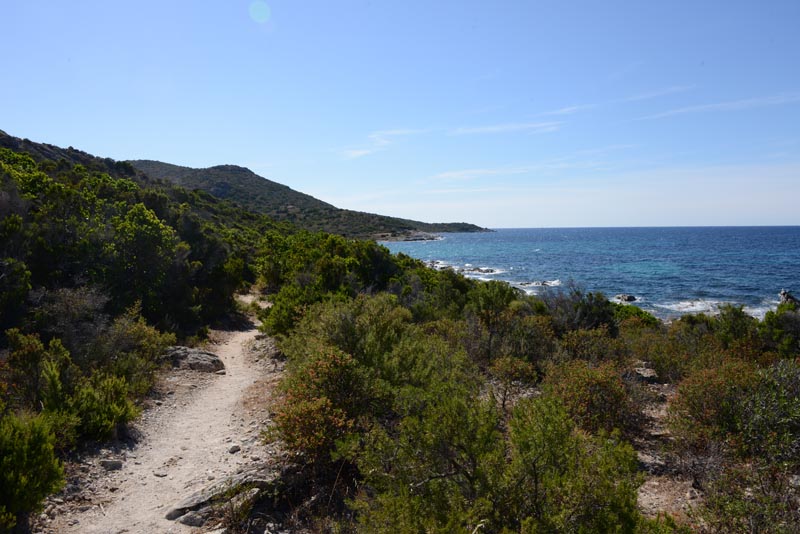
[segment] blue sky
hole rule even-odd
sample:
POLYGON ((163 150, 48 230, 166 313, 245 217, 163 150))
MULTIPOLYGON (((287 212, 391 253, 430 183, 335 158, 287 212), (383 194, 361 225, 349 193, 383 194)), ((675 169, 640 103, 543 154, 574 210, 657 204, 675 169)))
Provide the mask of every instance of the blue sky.
POLYGON ((118 159, 155 159, 197 168, 232 162, 341 207, 430 221, 467 221, 491 227, 742 225, 800 224, 800 3, 796 0, 528 1, 230 0, 93 1, 4 0, 1 14, 0 129, 15 135, 118 159))

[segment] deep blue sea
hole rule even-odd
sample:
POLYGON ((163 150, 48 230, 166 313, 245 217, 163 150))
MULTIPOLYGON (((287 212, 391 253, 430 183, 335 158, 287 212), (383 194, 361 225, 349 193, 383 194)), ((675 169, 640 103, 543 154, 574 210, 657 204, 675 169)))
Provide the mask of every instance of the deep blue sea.
POLYGON ((635 304, 663 319, 668 319, 687 313, 713 313, 724 303, 741 304, 750 315, 762 318, 767 311, 776 308, 780 289, 795 290, 795 296, 800 296, 800 226, 788 227, 571 228, 567 229, 502 229, 488 233, 442 234, 440 241, 383 242, 392 252, 399 252, 444 267, 452 267, 471 277, 502 280, 533 294, 574 283, 588 291, 600 291, 610 298, 622 293, 636 296, 635 304))

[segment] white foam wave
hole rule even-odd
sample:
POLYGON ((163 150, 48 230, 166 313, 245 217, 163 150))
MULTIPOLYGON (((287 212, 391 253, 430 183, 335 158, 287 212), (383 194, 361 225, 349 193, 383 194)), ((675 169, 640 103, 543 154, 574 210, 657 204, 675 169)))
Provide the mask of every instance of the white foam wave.
MULTIPOLYGON (((725 301, 714 301, 710 300, 696 299, 664 304, 655 304, 656 307, 672 311, 681 314, 694 314, 703 313, 709 315, 716 315, 720 313, 720 308, 726 305, 739 305, 736 303, 725 301)), ((762 321, 767 312, 776 309, 778 301, 765 301, 761 305, 751 306, 744 306, 743 310, 746 314, 762 321)))
POLYGON ((713 314, 718 313, 719 309, 726 302, 718 301, 710 301, 700 299, 696 300, 690 300, 661 304, 656 304, 657 307, 683 314, 691 314, 700 313, 713 314))

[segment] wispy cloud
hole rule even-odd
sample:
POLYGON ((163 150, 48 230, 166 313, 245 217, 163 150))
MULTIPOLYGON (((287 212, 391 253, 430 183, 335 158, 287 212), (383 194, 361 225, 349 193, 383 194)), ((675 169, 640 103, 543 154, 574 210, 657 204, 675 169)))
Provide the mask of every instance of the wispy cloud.
POLYGON ((800 93, 786 93, 783 94, 739 100, 683 107, 663 112, 641 117, 635 120, 646 120, 659 119, 678 115, 720 111, 738 111, 764 107, 788 104, 800 102, 800 93))
POLYGON ((367 145, 360 147, 343 149, 339 151, 340 155, 345 159, 357 159, 380 151, 392 144, 397 137, 408 136, 427 132, 423 129, 391 129, 387 130, 381 130, 370 133, 367 137, 368 141, 367 145))
POLYGON ((626 97, 613 101, 616 102, 633 102, 653 99, 678 93, 689 91, 696 87, 688 84, 683 86, 673 86, 655 90, 626 97))
POLYGON ((459 128, 450 131, 451 135, 489 134, 497 134, 526 131, 533 133, 544 133, 557 131, 563 123, 554 121, 548 122, 505 123, 484 126, 459 128))
POLYGON ((443 182, 447 183, 471 181, 489 177, 511 176, 536 173, 544 175, 562 171, 577 170, 603 170, 609 165, 605 162, 593 159, 584 159, 583 156, 594 156, 617 150, 621 150, 633 147, 637 145, 614 145, 595 149, 590 149, 577 152, 573 155, 524 165, 483 168, 461 169, 442 172, 429 177, 430 182, 443 182))
POLYGON ((529 173, 533 169, 530 167, 502 167, 500 168, 490 168, 468 169, 442 172, 431 177, 433 180, 446 182, 467 181, 482 177, 491 176, 503 176, 529 173))
POLYGON ((597 107, 597 104, 585 104, 583 105, 578 105, 568 106, 558 109, 550 111, 539 113, 540 116, 551 116, 570 115, 597 107))

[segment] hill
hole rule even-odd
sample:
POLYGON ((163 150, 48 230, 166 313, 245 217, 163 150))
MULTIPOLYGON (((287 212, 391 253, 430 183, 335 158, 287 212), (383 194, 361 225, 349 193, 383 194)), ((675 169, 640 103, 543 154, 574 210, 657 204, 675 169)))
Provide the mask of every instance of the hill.
POLYGON ((245 168, 233 165, 223 165, 202 169, 189 168, 151 160, 134 160, 129 163, 138 170, 151 177, 166 180, 188 189, 200 189, 220 198, 234 201, 251 210, 268 215, 278 221, 289 222, 307 230, 328 232, 353 237, 367 237, 381 239, 413 238, 421 233, 444 232, 477 232, 486 230, 468 223, 444 223, 434 224, 338 208, 313 197, 262 177, 245 168))
POLYGON ((300 228, 312 231, 324 231, 354 238, 394 239, 424 238, 426 233, 445 232, 477 232, 486 230, 475 225, 466 223, 428 223, 338 208, 313 197, 262 177, 245 168, 234 165, 222 165, 204 169, 197 169, 148 160, 119 161, 98 157, 72 147, 64 148, 15 137, 0 130, 0 147, 30 154, 37 161, 65 162, 71 165, 81 165, 90 170, 106 173, 115 178, 130 178, 146 185, 177 185, 190 190, 200 190, 220 199, 231 201, 257 213, 267 215, 276 221, 292 223, 300 228))

